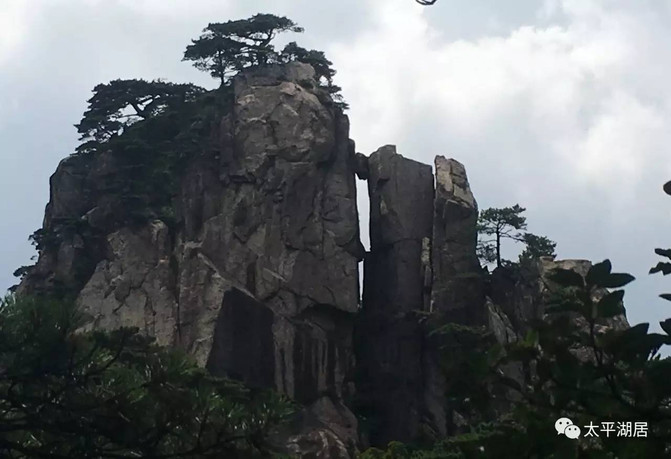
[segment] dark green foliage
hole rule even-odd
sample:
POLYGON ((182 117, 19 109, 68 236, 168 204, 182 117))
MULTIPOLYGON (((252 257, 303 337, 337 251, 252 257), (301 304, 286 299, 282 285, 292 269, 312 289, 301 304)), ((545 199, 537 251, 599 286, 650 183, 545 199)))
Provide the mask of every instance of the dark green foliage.
POLYGON ((455 410, 463 415, 467 413, 474 417, 485 417, 491 406, 492 391, 490 369, 496 363, 500 350, 496 343, 492 333, 484 327, 466 326, 454 323, 446 323, 432 330, 430 335, 437 338, 443 359, 441 361, 442 371, 446 375, 447 385, 445 392, 450 411, 455 410))
POLYGON ((271 42, 278 33, 287 31, 302 32, 302 28, 286 17, 280 17, 270 14, 258 14, 248 19, 233 20, 222 23, 211 23, 203 30, 203 34, 189 45, 185 51, 183 60, 193 61, 196 68, 200 70, 209 72, 212 77, 219 79, 222 85, 226 84, 234 74, 246 67, 271 63, 278 61, 278 56, 271 42))
MULTIPOLYGON (((117 80, 107 85, 99 85, 78 128, 86 141, 78 148, 79 160, 83 161, 103 153, 112 155, 117 173, 106 178, 104 182, 90 184, 98 192, 115 198, 117 224, 135 224, 158 218, 171 226, 177 223, 173 207, 187 159, 209 149, 210 135, 215 122, 228 112, 231 101, 231 92, 228 88, 207 93, 200 88, 187 84, 174 84, 161 81, 148 82, 141 80, 117 80)), ((67 235, 55 221, 49 229, 40 230, 31 237, 39 249, 56 246, 67 235)), ((96 196, 93 191, 88 196, 96 196)))
POLYGON ((555 256, 554 250, 557 244, 548 238, 523 231, 527 228, 526 218, 521 214, 527 210, 517 204, 511 207, 499 208, 489 208, 480 212, 477 226, 479 238, 477 248, 477 255, 483 264, 490 264, 495 263, 497 267, 505 266, 512 267, 515 263, 501 258, 501 246, 503 238, 524 243, 525 247, 518 259, 521 265, 544 256, 555 256), (494 236, 493 239, 487 239, 486 236, 494 236))
POLYGON ((70 218, 60 218, 52 220, 48 228, 39 229, 29 236, 29 240, 39 252, 52 250, 56 250, 62 241, 67 239, 77 234, 90 237, 94 235, 92 230, 84 219, 70 218))
POLYGON ((501 250, 501 240, 506 238, 518 241, 522 241, 523 234, 519 231, 526 229, 526 218, 521 215, 526 209, 516 204, 512 207, 500 208, 490 208, 480 212, 478 220, 478 234, 488 236, 494 236, 494 239, 480 239, 478 243, 478 255, 484 263, 488 264, 496 262, 497 267, 502 267, 501 250))
POLYGON ((556 243, 544 236, 540 236, 529 233, 524 233, 522 236, 522 241, 526 246, 525 248, 519 257, 519 262, 524 263, 534 259, 537 259, 543 256, 555 256, 556 243))
POLYGON ((203 93, 205 89, 189 84, 177 84, 156 80, 151 82, 140 79, 122 80, 118 79, 106 84, 98 84, 93 91, 94 95, 88 102, 89 106, 81 121, 76 127, 81 136, 80 140, 85 141, 76 151, 83 153, 89 153, 99 147, 103 143, 122 132, 135 122, 141 119, 148 119, 169 109, 178 110, 183 104, 193 101, 199 95, 203 93))
POLYGON ((0 302, 0 453, 1 457, 18 458, 38 457, 61 458, 89 457, 102 458, 129 458, 142 457, 163 458, 268 457, 267 437, 270 430, 292 412, 289 404, 270 393, 252 393, 237 383, 210 376, 183 353, 159 347, 132 329, 122 329, 109 333, 98 332, 76 333, 84 320, 71 304, 40 298, 8 297, 0 302))
MULTIPOLYGON (((473 425, 471 431, 450 437, 427 448, 397 444, 385 451, 373 449, 366 452, 363 458, 516 458, 521 457, 558 458, 631 458, 669 457, 671 451, 671 359, 660 357, 660 347, 671 344, 671 318, 659 323, 666 334, 650 333, 647 322, 625 329, 605 327, 613 317, 624 312, 622 301, 625 291, 606 289, 623 287, 634 279, 630 274, 612 272, 610 261, 606 260, 592 266, 586 277, 569 270, 556 270, 551 279, 556 285, 548 299, 547 317, 535 323, 526 338, 509 344, 498 355, 494 346, 491 357, 499 356, 499 360, 492 364, 489 377, 475 371, 472 375, 473 394, 484 379, 493 379, 493 384, 508 386, 516 396, 511 398, 513 409, 473 425), (601 432, 599 437, 583 437, 590 423, 600 426, 603 422, 647 422, 647 438, 618 437, 614 431, 608 438, 601 432), (584 431, 580 440, 574 441, 554 432, 554 421, 560 417, 568 417, 584 431), (516 363, 530 370, 522 382, 496 376, 501 365, 516 363)), ((446 357, 454 360, 454 353, 446 357)))
POLYGON ((27 275, 34 266, 21 266, 13 272, 13 276, 22 279, 27 275))
POLYGON ((333 98, 337 106, 346 110, 348 106, 344 101, 342 95, 340 94, 341 88, 333 83, 333 78, 337 72, 332 67, 332 62, 326 58, 325 54, 321 51, 313 50, 308 50, 299 46, 295 42, 291 42, 285 46, 280 55, 280 60, 284 62, 298 61, 309 64, 315 69, 316 77, 322 87, 324 87, 333 98))
POLYGON ((37 230, 29 236, 29 240, 38 251, 40 252, 46 249, 58 247, 59 239, 54 230, 42 228, 37 230))
POLYGON ((323 52, 315 50, 308 50, 299 46, 294 41, 287 44, 281 52, 275 51, 272 41, 278 33, 289 31, 294 32, 303 32, 302 28, 286 17, 280 17, 270 14, 258 14, 250 18, 210 24, 203 30, 203 34, 186 48, 183 60, 192 61, 196 69, 209 72, 211 76, 220 80, 222 86, 227 85, 236 74, 247 67, 296 61, 304 62, 313 66, 320 84, 332 97, 338 107, 345 110, 347 106, 340 93, 341 88, 333 84, 333 78, 336 72, 332 67, 332 62, 328 60, 323 52))
MULTIPOLYGON (((654 267, 650 269, 649 273, 652 274, 660 272, 664 275, 667 275, 671 273, 671 263, 666 261, 660 262, 654 267)), ((654 250, 656 254, 671 259, 671 249, 660 249, 658 248, 654 250)), ((662 294, 661 297, 667 299, 666 294, 662 294)))

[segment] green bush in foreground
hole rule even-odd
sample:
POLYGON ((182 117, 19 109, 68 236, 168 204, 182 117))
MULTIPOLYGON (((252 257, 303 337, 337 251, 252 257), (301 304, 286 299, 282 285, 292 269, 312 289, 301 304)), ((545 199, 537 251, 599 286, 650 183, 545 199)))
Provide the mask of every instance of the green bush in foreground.
MULTIPOLYGON (((520 382, 499 374, 498 385, 505 384, 515 396, 511 397, 511 409, 488 421, 471 426, 470 431, 453 436, 432 445, 404 445, 392 442, 386 450, 372 448, 363 453, 361 459, 450 458, 636 458, 670 457, 671 447, 671 358, 660 356, 660 348, 671 344, 671 318, 659 323, 664 333, 648 333, 649 324, 643 323, 624 329, 611 328, 606 325, 624 312, 622 287, 635 279, 629 274, 611 272, 610 260, 593 265, 585 277, 572 270, 556 270, 551 277, 555 284, 546 309, 546 317, 534 324, 526 339, 514 342, 500 349, 499 364, 493 365, 489 378, 496 382, 496 369, 503 363, 518 363, 527 369, 525 381, 520 382), (573 440, 556 433, 553 422, 561 417, 569 417, 583 432, 579 440, 573 440), (645 424, 645 435, 633 435, 622 427, 636 422, 645 424), (604 422, 611 423, 612 432, 603 433, 604 422), (589 435, 588 425, 595 426, 596 435, 589 435)), ((661 262, 651 272, 671 273, 671 263, 661 262)), ((471 374, 473 391, 484 375, 471 374)), ((460 396, 471 397, 468 384, 462 384, 460 396)), ((656 249, 657 254, 671 259, 671 250, 656 249)), ((671 295, 663 294, 662 298, 671 300, 671 295)))
POLYGON ((292 409, 289 403, 270 393, 253 393, 238 383, 210 376, 182 352, 159 347, 133 329, 122 329, 112 332, 75 333, 82 323, 82 318, 72 304, 45 299, 9 296, 0 301, 0 456, 12 458, 36 457, 61 458, 89 457, 94 458, 150 458, 266 457, 270 455, 267 438, 271 429, 290 415, 292 409))

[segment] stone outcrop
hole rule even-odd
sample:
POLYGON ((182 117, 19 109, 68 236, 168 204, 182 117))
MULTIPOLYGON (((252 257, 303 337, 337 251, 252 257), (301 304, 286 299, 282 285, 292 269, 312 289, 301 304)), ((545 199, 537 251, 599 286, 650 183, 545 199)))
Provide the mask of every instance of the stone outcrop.
POLYGON ((42 233, 40 238, 35 238, 40 254, 37 264, 32 268, 28 277, 18 288, 18 292, 78 292, 95 270, 98 263, 107 257, 107 246, 106 235, 118 229, 114 216, 118 213, 118 202, 111 196, 106 196, 104 190, 111 189, 114 178, 121 172, 113 156, 106 151, 95 157, 69 157, 61 161, 57 169, 50 179, 50 200, 46 207, 42 230, 35 235, 42 233))
MULTIPOLYGON (((585 277, 592 265, 592 261, 571 259, 565 260, 556 260, 552 257, 542 257, 521 270, 512 270, 508 268, 498 268, 493 271, 490 279, 488 319, 492 329, 500 342, 516 340, 525 336, 532 321, 547 318, 549 314, 544 306, 548 303, 549 296, 556 285, 550 278, 550 274, 556 269, 572 270, 585 277), (502 317, 503 321, 495 317, 502 317)), ((607 319, 600 319, 596 322, 599 326, 615 329, 622 329, 630 327, 626 318, 623 314, 607 319)), ((604 290, 596 290, 594 300, 597 301, 607 292, 604 290)), ((576 315, 573 320, 579 320, 576 315)))
POLYGON ((357 325, 357 355, 358 367, 357 389, 365 403, 363 410, 370 412, 375 421, 370 433, 370 441, 374 444, 386 444, 391 440, 410 441, 417 437, 424 412, 422 371, 423 345, 422 329, 417 319, 417 311, 424 310, 428 264, 422 258, 422 250, 431 237, 433 206, 433 178, 431 167, 406 158, 396 153, 395 147, 388 145, 379 149, 369 157, 367 165, 370 202, 370 225, 371 247, 365 258, 364 271, 363 307, 357 325))
POLYGON ((466 324, 481 324, 484 320, 484 302, 483 273, 476 255, 478 207, 469 186, 464 166, 455 160, 438 156, 435 161, 436 173, 436 197, 434 203, 434 218, 432 248, 432 257, 433 283, 431 293, 431 309, 436 311, 455 322, 466 324))
MULTIPOLYGON (((524 339, 531 328, 532 323, 539 320, 552 320, 557 314, 568 315, 575 324, 587 331, 589 326, 585 319, 572 312, 547 312, 546 307, 556 285, 551 279, 551 273, 556 269, 573 270, 584 277, 593 264, 587 260, 556 260, 552 257, 542 257, 518 268, 504 267, 495 269, 490 278, 490 286, 487 299, 487 311, 488 329, 491 330, 497 342, 503 345, 524 339)), ((527 379, 534 377, 530 369, 523 369, 519 362, 510 362, 498 369, 506 376, 514 380, 523 387, 527 379)), ((628 328, 629 324, 625 315, 621 314, 607 319, 597 318, 595 332, 601 333, 607 330, 620 330, 628 328)), ((579 358, 586 361, 593 359, 593 351, 583 346, 578 345, 570 350, 579 358)), ((498 391, 502 399, 515 400, 520 396, 517 392, 500 387, 498 391)), ((597 301, 608 292, 604 290, 595 290, 593 300, 597 301)), ((496 408, 501 412, 511 408, 508 402, 499 403, 496 408)))
POLYGON ((359 168, 367 175, 370 201, 370 228, 371 248, 365 259, 363 307, 357 322, 357 390, 364 401, 363 409, 374 422, 368 438, 372 444, 383 445, 392 440, 409 442, 421 437, 441 437, 451 429, 453 414, 446 405, 445 391, 446 383, 440 360, 441 341, 431 334, 423 320, 428 317, 464 325, 485 325, 486 312, 483 273, 476 255, 476 225, 478 213, 477 205, 471 192, 463 165, 453 159, 437 158, 435 179, 429 166, 407 159, 396 153, 395 147, 387 145, 379 149, 364 162, 358 157, 359 168))
MULTIPOLYGON (((555 267, 589 270, 588 262, 540 260, 532 271, 519 278, 502 268, 485 277, 476 255, 478 206, 469 186, 464 166, 455 160, 437 156, 434 168, 401 156, 391 144, 367 156, 355 152, 347 118, 316 81, 313 68, 300 62, 245 71, 234 80, 229 104, 210 129, 207 145, 189 158, 179 176, 174 196, 159 201, 169 212, 147 212, 139 219, 125 211, 128 200, 119 181, 129 169, 110 151, 64 159, 51 179, 51 195, 39 239, 40 257, 18 288, 18 293, 75 293, 79 307, 90 319, 84 329, 135 326, 164 344, 183 348, 212 373, 238 379, 253 387, 272 388, 292 398, 304 407, 273 439, 279 448, 298 457, 325 458, 354 457, 357 447, 440 437, 467 421, 446 404, 447 377, 440 367, 441 343, 431 332, 431 322, 487 327, 501 344, 523 337, 531 320, 544 317, 548 272, 555 267), (370 204, 370 250, 366 253, 360 241, 355 176, 367 181, 370 204), (359 264, 364 260, 364 297, 360 299, 359 264)), ((522 369, 512 366, 503 369, 512 379, 522 379, 522 369)), ((626 327, 626 319, 620 316, 604 326, 626 327)))
POLYGON ((160 345, 173 345, 175 331, 177 327, 178 309, 175 293, 175 279, 170 265, 171 245, 169 231, 166 225, 158 220, 136 230, 124 228, 110 234, 107 238, 109 252, 106 259, 99 262, 94 272, 79 294, 80 309, 92 318, 85 328, 96 328, 113 329, 121 327, 137 327, 149 335, 154 336, 160 345))
POLYGON ((213 148, 194 157, 185 171, 174 207, 179 223, 170 228, 160 219, 137 225, 113 221, 113 195, 105 195, 104 178, 119 173, 108 154, 64 159, 52 179, 51 196, 44 228, 54 227, 54 221, 69 219, 86 224, 86 233, 76 229, 61 236, 59 246, 44 251, 38 265, 24 281, 19 291, 50 290, 56 283, 78 293, 78 304, 92 318, 87 327, 136 326, 157 338, 159 343, 185 348, 213 373, 233 376, 253 386, 274 388, 305 405, 309 428, 299 425, 292 444, 310 443, 312 449, 355 450, 357 421, 343 402, 353 365, 352 328, 359 301, 358 262, 363 256, 359 235, 354 169, 351 161, 348 119, 328 102, 328 96, 317 85, 311 66, 295 63, 244 73, 233 84, 233 104, 212 135, 213 148), (97 250, 86 250, 94 242, 97 250), (78 263, 84 269, 72 270, 78 263))

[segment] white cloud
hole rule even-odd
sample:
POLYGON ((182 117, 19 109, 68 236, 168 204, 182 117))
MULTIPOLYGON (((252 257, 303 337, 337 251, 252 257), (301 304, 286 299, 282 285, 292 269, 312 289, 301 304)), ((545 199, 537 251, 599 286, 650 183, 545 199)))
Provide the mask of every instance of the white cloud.
MULTIPOLYGON (((640 62, 642 53, 660 38, 644 21, 649 18, 642 9, 638 17, 616 8, 604 9, 601 1, 566 0, 562 2, 547 2, 542 12, 549 18, 560 13, 570 19, 564 25, 520 26, 504 36, 483 36, 477 39, 439 42, 438 31, 429 28, 425 15, 433 14, 431 9, 418 9, 410 2, 375 3, 377 23, 354 42, 332 47, 331 52, 339 66, 339 80, 351 105, 355 137, 364 150, 371 151, 379 145, 403 138, 407 131, 416 128, 416 121, 409 114, 420 116, 423 111, 439 118, 447 130, 463 138, 480 136, 511 115, 519 118, 513 126, 521 131, 532 132, 538 142, 547 146, 548 159, 571 168, 576 178, 608 185, 621 179, 623 174, 636 173, 654 153, 649 149, 656 145, 652 138, 664 135, 661 122, 668 116, 643 96, 648 89, 633 78, 639 67, 650 68, 657 62, 640 62)), ((664 101, 671 101, 667 90, 664 101)), ((619 5, 611 0, 610 7, 619 5)), ((648 52, 648 59, 656 58, 648 52)))
POLYGON ((0 6, 0 66, 7 62, 19 44, 25 33, 27 17, 29 9, 28 2, 21 0, 3 0, 0 6))
POLYGON ((646 106, 630 94, 619 90, 604 102, 597 117, 577 145, 575 166, 583 174, 609 183, 611 179, 628 180, 634 183, 641 179, 641 175, 650 158, 645 155, 649 152, 654 152, 659 146, 657 140, 666 136, 664 116, 652 107, 646 106))
MULTIPOLYGON (((370 2, 376 22, 354 40, 332 46, 329 52, 339 69, 338 80, 351 107, 352 135, 360 152, 369 153, 385 143, 397 143, 402 154, 430 164, 435 154, 446 154, 466 163, 472 187, 482 207, 509 205, 517 201, 528 208, 529 229, 557 240, 559 257, 596 259, 611 258, 618 270, 628 270, 643 278, 654 261, 653 247, 670 244, 661 234, 669 234, 668 198, 661 193, 661 185, 671 177, 667 148, 671 143, 671 87, 667 81, 671 68, 671 51, 666 45, 671 39, 671 18, 669 2, 628 2, 624 0, 547 0, 538 10, 533 23, 497 28, 496 34, 483 22, 478 33, 447 39, 434 15, 438 9, 418 9, 409 1, 370 2)), ((667 317, 654 309, 656 293, 666 291, 662 279, 645 279, 633 286, 629 298, 631 322, 667 317)))

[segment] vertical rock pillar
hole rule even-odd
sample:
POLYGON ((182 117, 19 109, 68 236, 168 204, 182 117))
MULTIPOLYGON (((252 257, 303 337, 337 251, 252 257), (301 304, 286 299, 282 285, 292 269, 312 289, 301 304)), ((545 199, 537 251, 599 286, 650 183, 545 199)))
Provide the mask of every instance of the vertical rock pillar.
MULTIPOLYGON (((432 279, 430 311, 439 323, 456 323, 464 325, 484 325, 486 319, 482 270, 476 254, 478 207, 469 186, 464 166, 455 160, 438 156, 435 160, 436 186, 434 204, 432 248, 432 279)), ((451 414, 446 413, 445 391, 446 387, 445 374, 440 370, 439 353, 439 343, 432 339, 427 339, 424 360, 425 390, 425 403, 430 413, 431 423, 438 435, 445 435, 449 428, 451 414)))
POLYGON ((368 185, 370 200, 370 226, 371 248, 365 259, 363 305, 355 333, 358 371, 357 390, 366 404, 361 410, 368 419, 370 442, 374 445, 384 445, 392 440, 405 442, 414 440, 418 433, 423 410, 422 381, 422 334, 416 311, 424 309, 425 286, 428 264, 425 255, 432 229, 433 197, 433 178, 431 167, 405 158, 397 153, 394 146, 388 145, 379 149, 368 158, 368 185))
POLYGON ((434 214, 432 256, 433 278, 430 309, 442 314, 448 321, 468 325, 482 324, 484 320, 484 295, 482 270, 476 254, 478 208, 468 182, 464 166, 456 160, 437 156, 435 160, 436 174, 436 194, 434 202, 434 214))

